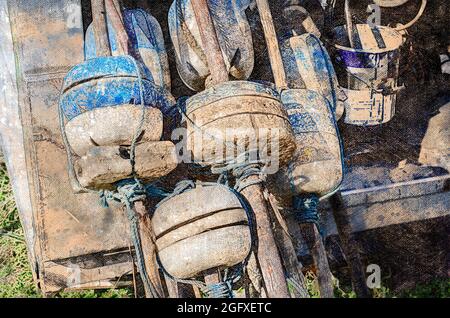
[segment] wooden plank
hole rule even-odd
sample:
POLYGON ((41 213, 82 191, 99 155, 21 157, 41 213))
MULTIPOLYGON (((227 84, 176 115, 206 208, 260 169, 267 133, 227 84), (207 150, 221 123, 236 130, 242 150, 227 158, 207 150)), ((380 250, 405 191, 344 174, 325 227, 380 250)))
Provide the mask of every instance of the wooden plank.
POLYGON ((81 9, 81 0, 43 0, 39 1, 21 0, 9 0, 8 4, 16 54, 20 65, 19 70, 19 80, 41 74, 65 74, 70 67, 84 59, 83 32, 81 9))
MULTIPOLYGON (((36 154, 34 145, 33 126, 34 120, 31 113, 30 98, 28 83, 36 77, 44 77, 48 79, 47 87, 53 87, 52 79, 63 75, 72 64, 83 59, 83 33, 80 0, 70 0, 62 2, 57 0, 30 1, 24 0, 2 1, 8 7, 11 30, 1 34, 7 35, 12 33, 14 55, 17 64, 12 71, 16 78, 18 97, 7 99, 11 106, 11 114, 16 122, 14 131, 5 130, 4 133, 16 140, 12 143, 18 150, 11 152, 9 160, 13 161, 19 170, 20 174, 11 170, 12 181, 27 241, 28 250, 32 258, 31 262, 33 270, 38 269, 43 272, 42 262, 46 259, 42 256, 44 245, 38 237, 43 233, 36 216, 40 216, 41 203, 38 198, 40 189, 39 184, 39 177, 45 178, 45 175, 39 175, 38 169, 32 169, 36 160, 36 154), (17 115, 14 105, 18 99, 17 115), (16 189, 15 181, 20 182, 16 189)), ((50 99, 45 101, 44 108, 48 114, 50 99)), ((2 47, 9 48, 9 41, 2 42, 2 47)), ((41 279, 40 285, 45 291, 45 282, 41 279)), ((7 14, 1 22, 8 22, 7 14)))
MULTIPOLYGON (((83 268, 75 264, 68 266, 61 265, 51 261, 45 263, 45 278, 47 282, 46 289, 46 293, 52 293, 60 291, 62 288, 67 289, 84 289, 89 288, 93 289, 108 288, 114 288, 121 282, 121 278, 126 275, 132 274, 132 262, 128 262, 109 265, 92 268, 83 268)), ((130 281, 123 280, 122 284, 130 285, 130 281)))
POLYGON ((407 198, 416 197, 443 192, 450 179, 450 175, 446 175, 442 176, 439 176, 403 182, 361 189, 342 191, 342 194, 346 207, 354 207, 360 205, 372 204, 392 200, 406 199, 407 198))
POLYGON ((39 263, 32 268, 39 268, 40 286, 44 292, 51 291, 53 284, 45 274, 47 262, 59 259, 67 259, 99 252, 123 249, 129 245, 128 224, 125 217, 117 205, 105 210, 98 205, 98 195, 86 194, 75 195, 69 183, 67 176, 66 156, 62 143, 57 112, 59 92, 62 78, 71 66, 83 60, 83 33, 80 0, 61 1, 57 0, 30 1, 26 0, 8 1, 15 52, 18 65, 12 71, 17 77, 19 103, 17 111, 20 115, 20 120, 17 124, 23 131, 23 135, 8 132, 8 136, 23 139, 24 157, 13 154, 11 160, 19 163, 23 160, 27 163, 22 169, 28 180, 28 185, 21 185, 22 191, 29 189, 29 195, 20 195, 21 197, 31 199, 31 211, 32 219, 30 228, 36 233, 28 248, 35 251, 39 263))
MULTIPOLYGON (((450 176, 446 175, 444 176, 434 177, 382 186, 342 192, 344 204, 348 211, 351 227, 356 232, 405 223, 413 222, 447 216, 450 215, 450 197, 448 191, 448 183, 450 176)), ((326 204, 323 208, 323 213, 326 235, 328 236, 337 234, 336 225, 326 204)))

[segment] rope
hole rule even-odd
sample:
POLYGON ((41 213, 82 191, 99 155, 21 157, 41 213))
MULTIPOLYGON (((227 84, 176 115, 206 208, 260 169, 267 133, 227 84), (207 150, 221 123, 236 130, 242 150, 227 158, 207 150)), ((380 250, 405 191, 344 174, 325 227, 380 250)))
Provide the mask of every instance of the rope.
POLYGON ((172 198, 185 192, 196 187, 195 182, 191 180, 183 180, 179 182, 178 182, 174 189, 172 193, 168 193, 164 196, 165 198, 158 203, 157 207, 168 201, 172 198))
POLYGON ((223 180, 228 181, 228 174, 231 173, 235 178, 235 184, 234 189, 239 193, 243 191, 244 189, 253 185, 260 184, 264 183, 266 180, 266 176, 263 172, 264 162, 258 156, 258 150, 253 150, 255 151, 245 152, 233 160, 230 160, 227 164, 223 165, 216 165, 210 168, 213 174, 219 174, 219 180, 223 180), (247 179, 252 176, 258 177, 252 181, 247 181, 247 179), (251 160, 253 153, 254 157, 258 160, 251 160))
POLYGON ((298 196, 294 198, 294 203, 293 205, 295 213, 296 220, 300 223, 312 223, 316 224, 319 228, 320 224, 319 223, 320 218, 318 212, 318 208, 317 208, 319 201, 319 197, 315 195, 308 196, 298 196))
POLYGON ((206 287, 202 288, 202 292, 206 295, 207 295, 207 298, 233 298, 231 283, 227 281, 228 282, 222 282, 206 286, 206 287))
POLYGON ((146 109, 144 101, 144 92, 142 76, 138 65, 136 60, 132 56, 127 56, 134 65, 137 73, 139 86, 140 101, 141 101, 140 105, 141 109, 141 117, 139 122, 138 127, 135 133, 131 144, 130 153, 130 160, 132 167, 132 172, 135 177, 135 152, 136 144, 143 131, 143 126, 145 121, 146 109))
POLYGON ((261 164, 247 164, 233 169, 233 174, 236 178, 235 185, 235 189, 237 192, 241 192, 248 187, 255 185, 265 183, 265 176, 261 174, 261 164), (246 180, 252 176, 258 177, 252 181, 246 180))
POLYGON ((144 284, 154 298, 158 298, 161 297, 149 277, 145 265, 145 258, 142 247, 139 231, 139 216, 133 208, 135 202, 142 201, 147 198, 147 190, 140 182, 133 180, 128 180, 124 181, 121 181, 116 191, 101 191, 100 195, 102 207, 109 207, 109 201, 114 201, 122 203, 126 208, 127 215, 130 226, 130 231, 132 242, 135 248, 135 252, 137 261, 137 266, 142 278, 144 284))

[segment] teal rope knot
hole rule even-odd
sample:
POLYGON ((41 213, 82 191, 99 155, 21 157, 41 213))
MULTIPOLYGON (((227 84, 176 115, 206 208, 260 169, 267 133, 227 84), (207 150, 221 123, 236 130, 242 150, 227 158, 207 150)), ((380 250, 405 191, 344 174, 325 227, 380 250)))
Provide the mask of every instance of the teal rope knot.
POLYGON ((223 281, 225 282, 220 282, 218 283, 205 286, 201 289, 204 294, 209 298, 233 298, 232 286, 230 281, 223 281))
POLYGON ((99 191, 100 203, 102 207, 108 208, 111 201, 118 202, 124 204, 127 208, 132 206, 134 202, 145 200, 147 197, 147 189, 142 183, 137 180, 124 180, 117 183, 117 189, 114 191, 105 190, 99 191))
POLYGON ((265 179, 261 172, 261 165, 257 163, 251 164, 247 163, 239 167, 233 168, 233 174, 236 178, 235 185, 235 190, 239 192, 243 191, 246 188, 253 185, 260 184, 264 183, 265 179), (252 176, 256 176, 259 178, 252 181, 243 181, 252 176))
POLYGON ((138 201, 144 201, 147 197, 147 188, 138 180, 133 179, 131 180, 126 180, 119 182, 116 191, 107 191, 105 190, 100 192, 100 199, 101 203, 104 207, 108 207, 110 201, 120 202, 125 205, 128 219, 130 224, 130 232, 133 245, 134 245, 137 262, 137 266, 143 282, 146 287, 152 295, 153 297, 158 298, 160 295, 151 281, 146 270, 144 256, 139 230, 139 216, 133 208, 134 203, 138 201))
POLYGON ((216 165, 210 168, 213 174, 220 174, 219 180, 217 181, 228 184, 228 176, 231 172, 235 180, 235 184, 234 188, 237 192, 241 192, 246 188, 253 185, 257 184, 261 184, 265 182, 266 175, 262 173, 264 163, 259 158, 257 151, 252 151, 248 152, 245 152, 237 157, 236 159, 230 161, 225 164, 221 165, 216 165), (253 181, 244 181, 251 176, 257 176, 258 178, 253 181), (253 157, 258 159, 253 160, 251 155, 255 155, 253 157))
POLYGON ((319 226, 319 221, 320 219, 318 211, 319 198, 315 195, 308 196, 298 196, 294 198, 293 206, 294 208, 296 220, 300 223, 313 223, 319 226))

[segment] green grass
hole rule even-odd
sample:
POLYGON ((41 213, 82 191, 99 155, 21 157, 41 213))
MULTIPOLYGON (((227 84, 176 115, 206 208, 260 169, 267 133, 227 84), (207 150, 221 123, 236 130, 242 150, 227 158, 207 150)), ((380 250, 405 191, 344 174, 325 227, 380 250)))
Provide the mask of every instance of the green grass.
MULTIPOLYGON (((7 174, 4 165, 0 164, 0 298, 37 297, 42 297, 34 283, 31 270, 29 264, 24 236, 7 174)), ((56 298, 120 298, 133 297, 132 292, 128 289, 112 289, 104 291, 91 290, 72 292, 61 292, 55 295, 56 298)))
POLYGON ((0 298, 9 297, 38 297, 39 295, 35 287, 27 256, 27 252, 22 229, 9 182, 4 166, 0 164, 0 298))
MULTIPOLYGON (((413 289, 405 291, 399 293, 395 293, 385 286, 371 290, 374 298, 450 298, 450 279, 436 279, 426 284, 419 284, 413 289)), ((351 287, 347 286, 341 286, 339 280, 333 276, 334 292, 336 298, 356 298, 355 292, 351 290, 351 287)), ((311 298, 320 298, 319 288, 317 278, 313 273, 309 272, 305 274, 307 288, 311 298)))
MULTIPOLYGON (((27 252, 22 229, 5 167, 0 163, 0 298, 23 297, 41 297, 33 281, 32 273, 28 261, 27 252)), ((387 288, 383 287, 373 291, 374 297, 379 298, 405 297, 416 298, 432 297, 441 298, 450 298, 450 280, 436 280, 424 285, 418 285, 415 289, 398 294, 393 293, 387 288)), ((133 297, 133 292, 129 289, 111 289, 106 291, 92 290, 70 292, 72 291, 62 292, 52 296, 56 298, 124 298, 133 297)), ((316 298, 320 297, 316 275, 307 272, 306 277, 307 287, 311 297, 316 298)), ((334 279, 335 291, 335 296, 339 298, 356 298, 355 293, 348 287, 339 285, 339 280, 334 279)))

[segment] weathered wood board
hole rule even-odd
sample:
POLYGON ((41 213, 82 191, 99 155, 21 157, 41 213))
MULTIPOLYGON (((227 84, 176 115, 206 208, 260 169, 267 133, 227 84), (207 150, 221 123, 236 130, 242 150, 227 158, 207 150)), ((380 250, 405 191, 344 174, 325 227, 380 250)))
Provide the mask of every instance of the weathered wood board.
MULTIPOLYGON (((100 207, 97 196, 92 194, 74 194, 68 179, 65 152, 60 134, 57 108, 60 87, 62 79, 70 67, 83 60, 83 31, 80 0, 60 1, 55 0, 32 1, 8 1, 16 62, 20 120, 23 127, 23 140, 26 170, 22 162, 22 170, 27 172, 29 195, 22 193, 15 193, 24 198, 31 197, 31 208, 20 208, 22 218, 34 223, 29 245, 35 252, 38 282, 44 292, 50 292, 71 286, 69 266, 64 276, 55 275, 55 264, 67 259, 98 253, 102 254, 111 251, 129 249, 127 222, 121 208, 117 206, 106 209, 100 207)), ((80 263, 73 263, 79 268, 81 281, 77 281, 76 285, 84 286, 92 280, 92 267, 102 267, 103 260, 100 256, 96 264, 84 265, 80 263)), ((120 277, 131 270, 131 266, 125 266, 123 261, 119 261, 116 269, 112 263, 106 275, 98 276, 92 281, 103 281, 120 277)), ((12 179, 17 181, 17 170, 12 170, 12 179)), ((27 184, 23 180, 18 188, 27 189, 27 184)), ((15 161, 18 157, 14 154, 10 157, 15 161)), ((10 73, 15 74, 13 67, 10 73)))
MULTIPOLYGON (((450 175, 432 177, 380 186, 360 189, 343 191, 342 194, 352 226, 354 232, 359 232, 399 224, 419 221, 447 216, 450 215, 450 198, 449 189, 450 175)), ((328 208, 326 201, 322 206, 326 236, 335 235, 338 233, 331 213, 328 208)))

